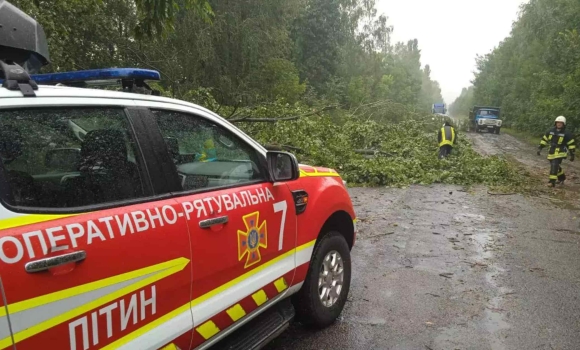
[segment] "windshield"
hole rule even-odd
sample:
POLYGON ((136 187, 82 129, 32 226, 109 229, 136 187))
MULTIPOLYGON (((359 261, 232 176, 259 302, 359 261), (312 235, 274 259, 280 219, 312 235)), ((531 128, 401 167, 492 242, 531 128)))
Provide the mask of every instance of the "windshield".
POLYGON ((497 116, 498 114, 498 112, 494 110, 480 110, 478 113, 478 115, 483 116, 497 116))

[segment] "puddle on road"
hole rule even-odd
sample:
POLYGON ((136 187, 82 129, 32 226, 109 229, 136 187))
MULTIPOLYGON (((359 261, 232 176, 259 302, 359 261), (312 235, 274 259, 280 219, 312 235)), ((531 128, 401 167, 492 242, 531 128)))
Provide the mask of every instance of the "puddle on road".
POLYGON ((454 215, 453 220, 457 222, 464 223, 471 223, 475 220, 480 222, 485 221, 485 216, 476 214, 463 213, 459 213, 459 214, 454 215))
POLYGON ((474 228, 472 230, 474 234, 472 237, 477 243, 476 245, 478 260, 483 260, 489 262, 485 276, 486 282, 490 285, 496 296, 489 300, 483 318, 483 327, 490 333, 489 342, 492 350, 504 350, 506 348, 501 339, 499 332, 510 328, 509 323, 505 320, 501 306, 503 302, 503 295, 512 291, 498 285, 496 281, 496 277, 502 274, 505 270, 496 265, 491 263, 496 238, 492 230, 485 228, 474 228))
POLYGON ((453 216, 454 221, 461 224, 463 233, 467 233, 474 243, 475 253, 468 258, 471 263, 479 263, 487 265, 484 277, 488 287, 490 300, 485 305, 485 311, 467 328, 457 325, 444 329, 437 338, 435 344, 450 348, 467 346, 474 340, 465 335, 473 331, 480 334, 487 333, 484 339, 491 350, 503 350, 507 348, 503 343, 502 331, 510 328, 510 324, 506 321, 502 307, 503 301, 502 295, 511 292, 497 284, 496 278, 505 272, 502 268, 493 263, 494 253, 498 248, 497 240, 503 238, 494 230, 486 227, 486 216, 468 213, 458 213, 453 216))
MULTIPOLYGON (((493 311, 498 309, 503 299, 502 297, 496 297, 491 299, 487 307, 491 307, 495 306, 493 310, 489 308, 485 310, 484 320, 485 324, 485 328, 492 334, 496 334, 501 331, 510 328, 510 325, 504 319, 503 315, 498 311, 493 311)), ((506 348, 502 341, 499 337, 495 336, 489 338, 490 344, 492 350, 502 350, 506 348)))
POLYGON ((375 317, 344 317, 344 322, 364 325, 377 326, 385 325, 387 322, 387 320, 383 318, 375 317))

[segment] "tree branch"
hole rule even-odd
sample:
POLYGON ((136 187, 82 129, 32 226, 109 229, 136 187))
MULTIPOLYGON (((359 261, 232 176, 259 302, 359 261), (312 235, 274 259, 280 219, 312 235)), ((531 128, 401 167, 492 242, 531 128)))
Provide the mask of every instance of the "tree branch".
POLYGON ((233 123, 240 122, 266 122, 275 123, 281 121, 287 121, 299 119, 301 117, 305 116, 307 115, 303 115, 299 116, 296 116, 284 118, 261 118, 241 117, 236 119, 228 120, 233 123))
POLYGON ((319 110, 308 113, 302 115, 280 118, 254 118, 250 116, 246 116, 234 119, 228 120, 233 123, 240 122, 266 122, 275 123, 281 121, 287 121, 296 120, 300 118, 319 114, 322 112, 335 109, 339 107, 339 105, 333 105, 331 106, 327 106, 319 110))
POLYGON ((171 80, 171 77, 162 70, 155 66, 149 63, 150 61, 145 53, 142 53, 145 58, 141 57, 141 54, 132 49, 129 45, 125 45, 126 49, 127 49, 133 53, 135 59, 136 58, 142 64, 148 67, 157 71, 162 75, 170 78, 171 80))
POLYGON ((236 115, 236 113, 240 105, 239 100, 234 107, 233 111, 225 118, 227 119, 231 118, 236 115))
POLYGON ((281 151, 285 149, 302 152, 303 150, 301 148, 289 145, 267 144, 265 144, 264 147, 268 150, 277 151, 281 151))
POLYGON ((371 149, 355 149, 354 152, 358 154, 365 155, 373 156, 380 155, 387 156, 391 157, 395 155, 392 154, 387 152, 371 149))

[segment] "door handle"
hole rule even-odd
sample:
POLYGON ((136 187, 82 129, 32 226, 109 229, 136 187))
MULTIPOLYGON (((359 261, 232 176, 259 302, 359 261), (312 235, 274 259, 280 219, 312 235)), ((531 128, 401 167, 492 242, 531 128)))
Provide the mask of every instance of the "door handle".
POLYGON ((198 225, 202 228, 208 228, 217 225, 224 224, 228 222, 228 216, 222 216, 220 217, 212 218, 200 221, 198 225))
POLYGON ((62 265, 74 262, 82 261, 86 258, 86 254, 84 250, 52 257, 37 260, 29 262, 25 265, 25 270, 29 273, 33 273, 42 271, 62 265))

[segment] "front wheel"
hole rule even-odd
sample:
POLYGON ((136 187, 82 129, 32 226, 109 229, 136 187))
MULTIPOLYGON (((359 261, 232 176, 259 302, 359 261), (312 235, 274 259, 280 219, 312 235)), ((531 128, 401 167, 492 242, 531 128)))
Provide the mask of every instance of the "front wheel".
POLYGON ((500 128, 496 128, 495 130, 495 134, 498 134, 499 136, 500 132, 500 128))
POLYGON ((351 266, 350 249, 344 237, 339 232, 330 231, 319 240, 314 250, 307 275, 301 290, 296 294, 293 301, 296 308, 297 318, 303 325, 315 328, 324 328, 334 323, 342 311, 346 302, 350 287, 351 275, 351 266))

